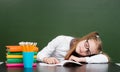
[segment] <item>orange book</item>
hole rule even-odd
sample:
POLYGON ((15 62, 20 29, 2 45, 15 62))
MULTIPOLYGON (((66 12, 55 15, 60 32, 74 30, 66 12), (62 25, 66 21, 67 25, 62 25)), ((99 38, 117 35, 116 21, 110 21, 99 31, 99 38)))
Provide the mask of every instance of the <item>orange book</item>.
MULTIPOLYGON (((23 47, 19 46, 15 45, 17 46, 6 46, 7 50, 10 52, 22 52, 22 48, 23 47)), ((38 52, 38 47, 35 47, 34 50, 36 52, 38 52)))

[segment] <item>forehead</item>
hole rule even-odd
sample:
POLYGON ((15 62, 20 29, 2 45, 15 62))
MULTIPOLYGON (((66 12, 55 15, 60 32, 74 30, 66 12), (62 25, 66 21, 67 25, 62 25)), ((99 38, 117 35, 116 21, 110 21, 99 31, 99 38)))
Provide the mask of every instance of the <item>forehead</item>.
POLYGON ((90 47, 89 47, 91 54, 97 54, 98 53, 97 48, 97 44, 95 40, 91 39, 88 40, 89 44, 90 47))

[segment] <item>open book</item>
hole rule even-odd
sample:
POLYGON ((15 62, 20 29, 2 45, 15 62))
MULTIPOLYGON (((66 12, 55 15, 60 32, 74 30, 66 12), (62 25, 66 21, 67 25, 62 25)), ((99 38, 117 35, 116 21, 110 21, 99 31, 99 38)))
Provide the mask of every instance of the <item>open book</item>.
POLYGON ((67 66, 65 67, 74 66, 81 66, 82 64, 78 62, 67 60, 65 60, 57 64, 50 64, 42 63, 38 63, 42 66, 67 66))

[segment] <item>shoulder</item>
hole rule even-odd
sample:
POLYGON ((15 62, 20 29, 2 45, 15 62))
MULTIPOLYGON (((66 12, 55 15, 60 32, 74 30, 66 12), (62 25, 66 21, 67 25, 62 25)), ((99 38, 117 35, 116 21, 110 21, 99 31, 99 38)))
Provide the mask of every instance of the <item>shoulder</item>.
POLYGON ((52 38, 52 42, 58 42, 56 43, 63 41, 68 41, 68 42, 72 40, 73 39, 75 38, 71 36, 61 35, 56 36, 53 40, 52 38))
POLYGON ((56 38, 73 38, 75 37, 64 35, 60 35, 56 36, 56 38))
POLYGON ((64 40, 69 39, 73 39, 75 37, 64 35, 58 35, 58 37, 57 35, 55 39, 66 39, 64 40))

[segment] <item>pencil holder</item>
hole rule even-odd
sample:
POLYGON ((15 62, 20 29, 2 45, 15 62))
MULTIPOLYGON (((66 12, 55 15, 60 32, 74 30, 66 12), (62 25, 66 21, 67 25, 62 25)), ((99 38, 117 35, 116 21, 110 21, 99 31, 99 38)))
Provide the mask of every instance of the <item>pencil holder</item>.
POLYGON ((24 68, 24 72, 34 72, 33 69, 34 68, 24 68))
POLYGON ((21 42, 18 44, 22 47, 23 57, 24 68, 32 68, 33 64, 34 56, 34 50, 37 44, 35 41, 35 43, 33 42, 21 42))
POLYGON ((34 54, 34 52, 23 52, 23 60, 24 68, 32 68, 33 64, 34 54))

